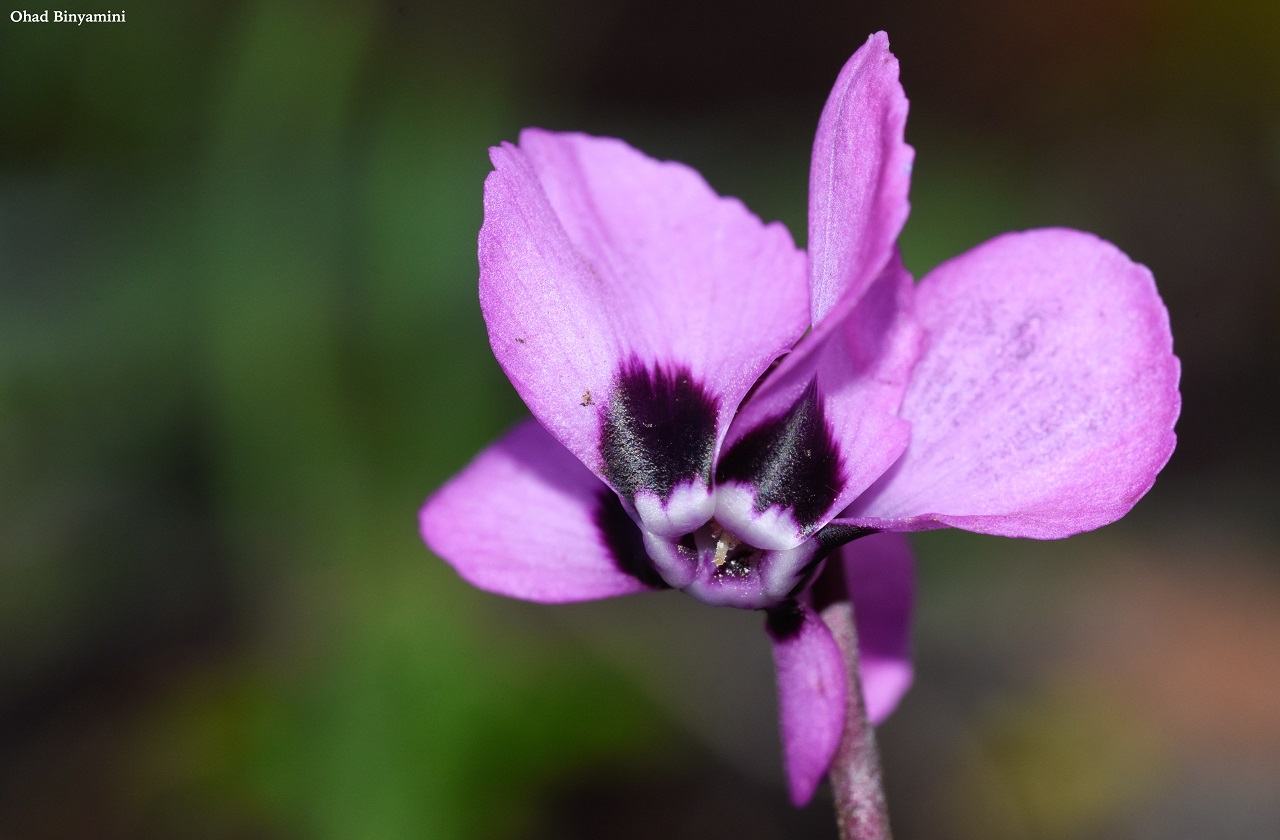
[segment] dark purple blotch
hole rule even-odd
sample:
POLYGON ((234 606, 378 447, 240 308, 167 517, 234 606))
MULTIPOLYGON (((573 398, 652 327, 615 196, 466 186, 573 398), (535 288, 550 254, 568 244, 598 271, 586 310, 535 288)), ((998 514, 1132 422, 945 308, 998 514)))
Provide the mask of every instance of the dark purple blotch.
POLYGON ((638 491, 651 491, 666 500, 677 485, 695 480, 710 485, 716 437, 717 401, 685 366, 649 366, 633 356, 617 373, 607 406, 602 410, 603 420, 600 447, 606 479, 626 498, 632 499, 638 491))
POLYGON ((804 614, 797 602, 793 600, 788 600, 768 610, 766 616, 766 631, 776 643, 787 641, 798 634, 804 622, 804 614))
POLYGON ((605 488, 599 492, 593 516, 594 522, 615 564, 620 570, 652 588, 659 589, 669 588, 668 584, 662 579, 653 566, 645 549, 640 529, 630 518, 617 495, 611 489, 605 488))
POLYGON ((766 421, 742 437, 721 457, 716 474, 717 482, 734 481, 754 486, 756 493, 754 507, 758 513, 775 506, 791 509, 797 524, 806 531, 814 526, 829 509, 843 488, 844 481, 839 450, 826 418, 815 378, 789 410, 766 421))

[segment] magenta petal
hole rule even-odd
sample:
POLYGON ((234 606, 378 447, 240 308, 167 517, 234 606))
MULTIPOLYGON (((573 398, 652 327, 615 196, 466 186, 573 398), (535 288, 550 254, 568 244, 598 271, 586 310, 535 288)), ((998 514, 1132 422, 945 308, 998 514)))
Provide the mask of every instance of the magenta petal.
POLYGON ((912 423, 911 444, 900 462, 848 511, 843 521, 894 530, 920 530, 945 525, 1004 536, 1058 538, 1099 527, 1123 516, 1147 491, 1175 448, 1174 424, 1180 408, 1178 359, 1173 355, 1168 316, 1149 271, 1106 242, 1086 233, 1063 229, 1046 229, 1000 236, 937 268, 918 286, 918 313, 929 343, 913 375, 900 413, 912 423))
POLYGON ((495 169, 485 184, 485 222, 480 234, 480 298, 494 354, 533 413, 562 444, 636 505, 647 526, 663 535, 687 533, 710 516, 709 467, 737 406, 759 375, 800 337, 808 323, 804 256, 781 224, 764 224, 737 200, 719 197, 696 172, 678 163, 655 161, 616 139, 525 130, 518 147, 506 144, 491 151, 495 169), (610 465, 602 451, 602 433, 610 413, 630 419, 635 428, 614 430, 615 450, 627 452, 631 463, 610 465), (678 478, 672 486, 646 487, 646 474, 678 478), (649 464, 669 449, 685 459, 678 464, 649 464), (631 416, 637 405, 670 425, 631 416), (706 416, 671 420, 691 404, 706 416), (678 511, 665 508, 674 491, 680 498, 678 511), (691 439, 701 448, 696 458, 687 458, 691 439), (654 406, 654 395, 667 395, 669 404, 654 406))
POLYGON ((812 322, 817 324, 842 300, 855 301, 887 264, 909 212, 908 195, 914 150, 903 141, 908 104, 899 81, 898 62, 889 50, 888 36, 881 32, 871 36, 842 69, 825 105, 816 134, 810 173, 809 237, 812 322))
POLYGON ((909 425, 896 416, 920 347, 920 331, 915 321, 912 279, 896 258, 851 311, 839 321, 826 321, 785 359, 741 409, 730 430, 717 473, 716 519, 738 537, 757 547, 779 550, 793 548, 825 524, 884 473, 908 445, 909 425))
POLYGON ((900 534, 882 533, 862 538, 842 548, 840 553, 847 590, 854 609, 854 618, 857 633, 862 691, 868 718, 873 725, 879 724, 892 712, 912 682, 913 672, 910 654, 910 630, 915 588, 913 556, 907 539, 900 534))
POLYGON ((521 423, 484 451, 426 502, 420 513, 420 531, 428 546, 476 587, 507 596, 545 603, 581 601, 633 593, 660 586, 645 560, 639 530, 627 517, 614 493, 534 420, 521 423))
POLYGON ((793 609, 789 606, 770 613, 766 628, 773 641, 773 652, 777 674, 782 742, 790 797, 797 806, 807 803, 826 772, 839 744, 845 721, 846 684, 843 657, 829 629, 808 605, 795 605, 793 609))

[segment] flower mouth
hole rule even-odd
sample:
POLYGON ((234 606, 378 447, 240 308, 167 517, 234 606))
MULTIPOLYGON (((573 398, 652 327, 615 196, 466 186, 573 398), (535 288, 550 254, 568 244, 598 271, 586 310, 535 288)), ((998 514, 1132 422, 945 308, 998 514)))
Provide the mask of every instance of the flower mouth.
MULTIPOLYGON (((681 540, 678 546, 686 564, 680 588, 692 596, 709 604, 750 609, 766 609, 789 597, 811 577, 820 547, 815 539, 787 551, 762 549, 747 542, 713 519, 681 540)), ((670 559, 669 553, 666 558, 654 557, 655 565, 662 567, 661 559, 670 559)))
POLYGON ((774 600, 766 594, 764 581, 772 553, 744 541, 713 518, 691 535, 696 554, 693 580, 684 588, 687 593, 698 599, 712 604, 756 609, 771 606, 774 600))
POLYGON ((711 535, 716 539, 712 562, 717 567, 723 567, 732 560, 734 564, 739 564, 743 560, 742 541, 721 526, 713 519, 710 524, 711 535))
POLYGON ((625 552, 615 551, 615 558, 631 557, 623 570, 656 585, 679 589, 707 604, 745 609, 769 609, 800 595, 818 575, 827 556, 846 543, 875 532, 871 529, 831 524, 792 548, 779 550, 759 547, 747 542, 715 519, 673 541, 644 530, 627 517, 615 495, 611 501, 605 497, 601 510, 614 510, 608 540, 619 547, 625 542, 630 548, 625 552))

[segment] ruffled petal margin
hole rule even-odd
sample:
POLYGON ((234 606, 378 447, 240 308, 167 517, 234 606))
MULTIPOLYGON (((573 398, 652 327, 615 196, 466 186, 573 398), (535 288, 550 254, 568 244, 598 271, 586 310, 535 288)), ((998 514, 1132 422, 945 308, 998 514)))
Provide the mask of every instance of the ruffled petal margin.
POLYGON ((1052 539, 1094 529, 1122 517, 1148 491, 1175 447, 1174 425, 1180 411, 1179 362, 1173 354, 1168 315, 1148 270, 1096 236, 1067 229, 1047 229, 1002 235, 936 268, 918 286, 917 307, 928 345, 913 374, 900 414, 912 423, 911 442, 901 460, 836 522, 888 530, 911 531, 949 526, 995 535, 1052 539))
POLYGON ((534 420, 524 421, 486 449, 428 500, 420 512, 420 533, 429 547, 454 567, 463 578, 480 589, 511 597, 543 603, 575 602, 622 595, 664 587, 647 560, 639 533, 613 492, 534 420))

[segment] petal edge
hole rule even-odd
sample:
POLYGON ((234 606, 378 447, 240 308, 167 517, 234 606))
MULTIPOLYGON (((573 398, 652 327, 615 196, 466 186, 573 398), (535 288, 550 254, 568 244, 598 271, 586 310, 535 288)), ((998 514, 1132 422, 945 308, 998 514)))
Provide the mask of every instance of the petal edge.
MULTIPOLYGON (((712 408, 705 436, 713 456, 738 405, 758 376, 801 335, 808 323, 804 257, 781 224, 764 224, 739 201, 717 195, 696 172, 678 163, 654 160, 617 139, 526 129, 518 146, 506 144, 491 151, 495 168, 485 183, 485 220, 479 236, 480 301, 494 355, 534 415, 567 448, 633 505, 636 489, 620 486, 618 478, 632 473, 606 465, 603 437, 611 422, 624 414, 627 390, 667 378, 696 385, 712 408)), ((711 516, 708 500, 699 509, 675 511, 673 529, 697 527, 697 515, 711 516)), ((679 444, 679 429, 654 428, 664 445, 679 444)), ((708 483, 710 476, 680 475, 679 480, 708 483)), ((669 501, 660 488, 647 488, 663 504, 669 501)))
POLYGON ((811 318, 816 326, 837 307, 854 304, 891 258, 895 242, 909 214, 908 196, 914 151, 904 140, 908 103, 899 80, 899 67, 885 32, 876 32, 854 54, 840 72, 821 114, 814 144, 810 173, 809 232, 811 318))
POLYGON ((766 628, 772 640, 778 685, 780 720, 785 766, 791 800, 797 807, 807 804, 825 775, 838 747, 844 726, 847 691, 843 658, 834 638, 826 625, 808 605, 798 604, 789 610, 784 607, 770 611, 766 628))
POLYGON ((1147 492, 1172 453, 1180 404, 1178 359, 1173 355, 1168 316, 1149 271, 1094 235, 1066 229, 1042 229, 1000 236, 938 267, 921 282, 917 296, 919 316, 930 338, 904 398, 901 415, 912 423, 912 440, 901 460, 838 521, 889 530, 910 531, 949 526, 995 535, 1051 539, 1091 530, 1121 518, 1147 492))
POLYGON ((424 542, 474 586, 497 594, 543 603, 567 603, 629 594, 663 586, 645 557, 639 529, 628 518, 613 492, 534 420, 523 421, 485 450, 427 501, 420 512, 420 527, 424 542))

